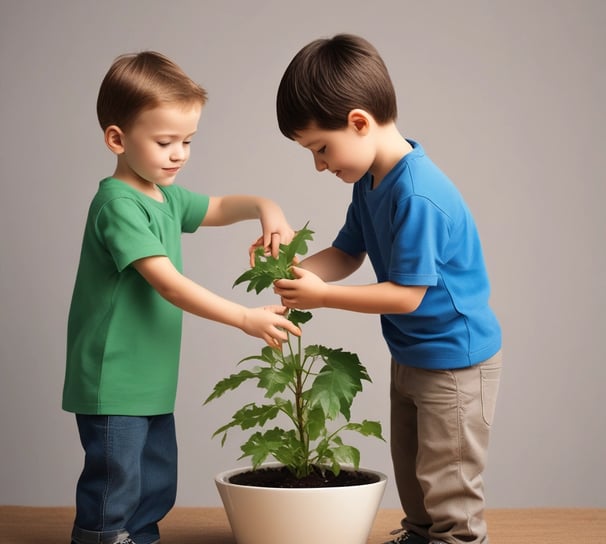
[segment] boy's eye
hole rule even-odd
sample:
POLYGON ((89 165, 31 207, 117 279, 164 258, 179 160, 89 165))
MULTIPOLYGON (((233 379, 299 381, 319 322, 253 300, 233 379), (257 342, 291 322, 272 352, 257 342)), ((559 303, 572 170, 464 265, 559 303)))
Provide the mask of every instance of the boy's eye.
POLYGON ((324 146, 318 150, 318 154, 324 154, 326 150, 326 146, 324 146))
POLYGON ((183 144, 186 145, 190 145, 192 143, 191 140, 189 141, 184 141, 183 144))
POLYGON ((167 147, 170 143, 168 142, 157 142, 160 147, 167 147))

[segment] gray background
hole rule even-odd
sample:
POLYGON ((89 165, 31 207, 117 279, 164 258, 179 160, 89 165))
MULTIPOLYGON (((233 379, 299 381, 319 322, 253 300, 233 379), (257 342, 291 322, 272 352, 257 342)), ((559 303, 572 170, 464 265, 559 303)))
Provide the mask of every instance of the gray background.
MULTIPOLYGON (((351 188, 330 175, 314 172, 311 154, 281 136, 274 115, 275 92, 284 68, 298 49, 311 40, 347 30, 372 40, 384 57, 399 93, 399 126, 405 135, 420 140, 431 157, 450 175, 465 196, 479 224, 493 286, 492 302, 505 330, 505 367, 486 478, 489 507, 562 506, 606 506, 604 387, 606 375, 602 346, 604 323, 604 129, 606 3, 600 0, 428 1, 146 1, 2 0, 0 4, 0 146, 3 190, 0 202, 0 365, 0 504, 71 505, 82 458, 73 416, 60 410, 67 314, 86 210, 100 178, 112 173, 115 160, 103 144, 95 115, 95 99, 101 78, 118 53, 155 48, 171 57, 209 91, 210 99, 202 117, 191 160, 178 182, 208 194, 251 192, 275 198, 282 205, 295 228, 309 220, 316 233, 315 251, 330 243, 342 223, 351 188)), ((233 370, 239 358, 258 351, 261 343, 235 330, 186 315, 177 414, 180 449, 179 505, 219 505, 213 474, 238 465, 240 436, 234 435, 224 448, 209 436, 248 396, 242 393, 205 407, 201 403, 217 380, 233 370)), ((358 352, 375 380, 359 398, 353 416, 381 419, 387 428, 387 352, 380 335, 377 317, 319 309, 307 331, 308 340, 358 352)), ((245 223, 225 229, 203 229, 183 240, 187 275, 220 294, 255 307, 275 298, 270 294, 258 298, 230 285, 246 266, 248 244, 259 234, 257 224, 245 223)), ((392 474, 386 444, 361 439, 363 465, 392 474)), ((366 264, 351 281, 373 282, 372 272, 366 264)), ((397 507, 395 488, 391 482, 382 506, 397 507)))

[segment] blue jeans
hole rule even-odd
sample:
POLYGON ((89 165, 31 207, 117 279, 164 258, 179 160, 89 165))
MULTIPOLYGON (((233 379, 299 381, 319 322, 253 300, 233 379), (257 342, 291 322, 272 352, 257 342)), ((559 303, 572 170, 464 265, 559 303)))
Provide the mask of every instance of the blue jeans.
POLYGON ((174 419, 172 414, 144 417, 126 416, 84 415, 76 414, 81 443, 85 451, 84 468, 77 484, 76 497, 76 515, 72 536, 72 544, 115 544, 130 536, 136 544, 151 544, 159 540, 158 523, 175 504, 177 484, 177 449, 174 419))

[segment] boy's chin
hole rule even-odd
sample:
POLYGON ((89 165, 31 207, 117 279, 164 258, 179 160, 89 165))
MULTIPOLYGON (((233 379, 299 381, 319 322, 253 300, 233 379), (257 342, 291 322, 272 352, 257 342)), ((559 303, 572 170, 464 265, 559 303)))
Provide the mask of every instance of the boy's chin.
POLYGON ((154 181, 156 185, 164 187, 169 186, 175 183, 176 179, 176 175, 169 178, 165 178, 154 181))
POLYGON ((350 184, 356 183, 362 177, 355 177, 344 175, 337 175, 338 178, 345 183, 350 184))

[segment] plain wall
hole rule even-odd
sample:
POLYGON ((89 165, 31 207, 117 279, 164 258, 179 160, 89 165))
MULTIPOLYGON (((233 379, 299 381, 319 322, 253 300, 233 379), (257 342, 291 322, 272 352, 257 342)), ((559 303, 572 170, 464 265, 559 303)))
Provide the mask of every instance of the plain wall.
MULTIPOLYGON (((104 146, 94 112, 99 82, 114 58, 124 52, 155 48, 171 57, 210 92, 190 161, 177 182, 207 194, 256 193, 276 199, 295 228, 309 222, 316 234, 313 251, 329 245, 342 223, 352 188, 332 176, 315 172, 310 154, 278 133, 274 107, 277 85, 290 58, 308 41, 346 31, 361 34, 374 43, 384 57, 398 91, 400 131, 422 143, 430 157, 455 181, 469 204, 480 228, 493 289, 492 304, 503 325, 505 364, 486 477, 488 507, 565 506, 606 506, 606 421, 602 393, 606 379, 602 342, 605 332, 604 196, 606 3, 598 0, 345 1, 167 1, 4 0, 0 1, 0 147, 2 174, 0 209, 0 426, 0 504, 70 505, 83 459, 73 416, 60 410, 64 365, 66 322, 86 211, 100 179, 112 173, 116 160, 104 146)), ((246 462, 238 462, 240 437, 235 433, 223 448, 210 436, 247 397, 240 393, 202 407, 213 383, 235 370, 236 361, 259 350, 263 343, 231 328, 186 315, 176 416, 180 449, 179 505, 219 505, 212 475, 246 462)), ((374 379, 355 403, 354 416, 380 419, 388 432, 388 354, 380 334, 378 317, 317 309, 307 332, 308 340, 357 352, 374 379)), ((230 285, 247 266, 247 247, 261 230, 251 222, 220 229, 204 229, 183 238, 186 274, 221 295, 255 307, 275 299, 271 294, 258 297, 230 285)), ((363 465, 392 475, 387 444, 360 438, 363 465)), ((366 264, 350 281, 374 282, 371 268, 366 264)), ((392 479, 382 506, 399 506, 392 479)))

